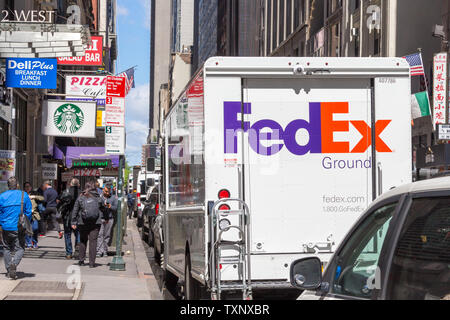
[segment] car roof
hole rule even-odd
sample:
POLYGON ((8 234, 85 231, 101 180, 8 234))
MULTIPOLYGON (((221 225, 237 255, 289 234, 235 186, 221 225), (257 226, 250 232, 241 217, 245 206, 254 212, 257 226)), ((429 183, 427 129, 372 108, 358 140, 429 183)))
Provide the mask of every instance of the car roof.
POLYGON ((387 192, 374 201, 373 205, 377 205, 377 203, 382 202, 389 198, 408 193, 412 193, 429 192, 450 190, 450 176, 446 176, 448 177, 443 177, 421 181, 408 184, 397 187, 387 192))

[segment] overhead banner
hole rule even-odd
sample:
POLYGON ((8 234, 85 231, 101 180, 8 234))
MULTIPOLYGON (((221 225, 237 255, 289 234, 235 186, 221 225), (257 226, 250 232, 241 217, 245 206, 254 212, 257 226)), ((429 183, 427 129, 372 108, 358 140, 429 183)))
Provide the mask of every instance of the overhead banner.
POLYGON ((105 128, 105 153, 113 155, 125 155, 125 127, 112 127, 110 126, 105 128))
POLYGON ((448 78, 447 69, 448 53, 441 53, 434 56, 434 66, 433 64, 434 72, 433 99, 434 121, 435 129, 438 124, 446 124, 447 109, 447 86, 448 78))
POLYGON ((106 90, 107 76, 94 76, 74 75, 72 76, 66 76, 66 94, 68 100, 77 101, 93 101, 94 98, 98 105, 104 106, 106 102, 106 90))
POLYGON ((15 175, 16 155, 15 151, 5 150, 0 150, 0 193, 1 193, 7 190, 7 180, 15 175))
POLYGON ((77 57, 62 57, 57 59, 58 65, 66 65, 89 66, 103 66, 103 36, 92 36, 91 38, 92 42, 91 46, 85 51, 85 56, 77 57))
POLYGON ((43 89, 57 89, 57 60, 55 59, 20 58, 10 58, 6 60, 6 86, 10 88, 20 88, 43 89))
POLYGON ((96 122, 96 102, 79 102, 55 100, 46 100, 43 105, 42 128, 42 134, 46 136, 63 137, 95 138, 96 122))

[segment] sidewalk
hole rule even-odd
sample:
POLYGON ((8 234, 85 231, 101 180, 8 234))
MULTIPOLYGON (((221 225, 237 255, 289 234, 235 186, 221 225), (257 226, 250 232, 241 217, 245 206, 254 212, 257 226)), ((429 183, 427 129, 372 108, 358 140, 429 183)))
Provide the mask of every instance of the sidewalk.
MULTIPOLYGON (((79 267, 76 260, 65 260, 64 239, 58 239, 56 232, 50 232, 46 238, 40 238, 39 250, 27 250, 18 270, 19 279, 16 281, 8 280, 5 276, 6 271, 4 266, 3 257, 0 258, 0 300, 161 300, 162 296, 145 253, 144 248, 134 220, 128 220, 127 227, 127 234, 124 239, 123 249, 126 271, 109 271, 109 264, 112 260, 113 256, 97 258, 96 262, 99 266, 91 270, 88 266, 79 267), (81 285, 76 286, 77 280, 81 278, 81 285)), ((110 255, 112 252, 116 248, 110 248, 110 255)))

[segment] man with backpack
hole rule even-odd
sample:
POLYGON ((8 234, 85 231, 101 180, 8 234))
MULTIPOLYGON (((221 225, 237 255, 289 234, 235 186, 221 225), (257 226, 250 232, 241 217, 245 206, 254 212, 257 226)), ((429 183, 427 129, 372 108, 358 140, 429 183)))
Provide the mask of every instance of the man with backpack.
POLYGON ((74 207, 75 203, 78 198, 80 192, 79 189, 80 184, 78 179, 73 178, 70 183, 70 187, 63 192, 60 197, 58 207, 59 211, 61 214, 63 222, 66 254, 66 259, 70 260, 73 256, 72 233, 74 234, 75 238, 75 247, 77 247, 80 241, 80 237, 78 229, 74 230, 72 228, 72 218, 71 214, 74 207))
POLYGON ((86 183, 85 190, 76 201, 72 213, 72 230, 78 230, 80 234, 79 255, 79 266, 85 266, 86 251, 87 245, 89 241, 89 268, 96 268, 95 259, 96 261, 97 242, 105 208, 95 186, 95 182, 86 183))
POLYGON ((32 220, 32 205, 29 197, 27 193, 19 190, 18 181, 14 176, 8 179, 8 190, 0 195, 0 225, 2 228, 2 233, 4 252, 4 261, 7 272, 7 276, 12 280, 16 280, 17 278, 16 270, 23 257, 25 250, 25 237, 26 235, 23 230, 19 230, 19 219, 22 213, 26 216, 26 219, 32 220))

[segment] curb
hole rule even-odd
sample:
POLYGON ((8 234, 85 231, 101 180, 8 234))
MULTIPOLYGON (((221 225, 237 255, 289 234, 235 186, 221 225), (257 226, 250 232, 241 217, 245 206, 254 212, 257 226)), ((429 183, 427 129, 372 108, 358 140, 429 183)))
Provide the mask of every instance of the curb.
POLYGON ((158 284, 153 273, 142 243, 139 232, 136 225, 135 225, 134 221, 126 225, 128 226, 127 231, 129 231, 133 246, 134 257, 137 270, 139 278, 145 280, 148 292, 149 292, 151 300, 163 300, 163 296, 159 289, 158 284))

